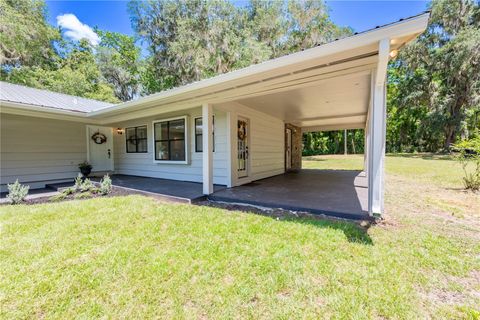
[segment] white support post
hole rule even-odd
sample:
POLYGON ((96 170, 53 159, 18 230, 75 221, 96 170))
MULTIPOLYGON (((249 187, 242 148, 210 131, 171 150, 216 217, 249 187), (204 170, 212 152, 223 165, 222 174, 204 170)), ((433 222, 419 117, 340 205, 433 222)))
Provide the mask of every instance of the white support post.
POLYGON ((382 216, 384 209, 384 173, 385 153, 386 131, 386 78, 389 55, 390 43, 389 39, 384 39, 379 42, 379 59, 377 69, 372 75, 371 102, 370 104, 368 130, 369 134, 368 149, 368 194, 368 210, 370 215, 375 216, 382 216))
POLYGON ((234 156, 233 152, 234 140, 234 136, 235 138, 234 131, 235 127, 234 120, 234 114, 229 110, 226 114, 226 120, 227 144, 227 187, 229 188, 233 187, 234 183, 234 162, 233 164, 234 156))
POLYGON ((213 129, 213 109, 211 104, 202 104, 202 123, 203 149, 203 194, 208 195, 213 193, 213 139, 212 135, 213 129))
MULTIPOLYGON (((369 102, 368 109, 366 123, 364 131, 364 165, 363 169, 366 177, 368 177, 369 163, 369 153, 370 133, 370 116, 369 116, 371 108, 371 103, 372 105, 371 98, 369 102)), ((373 78, 373 73, 372 76, 373 78)), ((373 80, 372 83, 373 85, 373 80)))

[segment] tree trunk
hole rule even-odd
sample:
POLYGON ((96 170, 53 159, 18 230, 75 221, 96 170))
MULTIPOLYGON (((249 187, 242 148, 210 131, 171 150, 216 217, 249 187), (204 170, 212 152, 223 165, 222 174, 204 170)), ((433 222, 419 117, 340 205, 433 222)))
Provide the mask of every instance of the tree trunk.
POLYGON ((445 140, 444 147, 445 151, 448 151, 450 149, 450 145, 454 143, 455 143, 456 133, 455 126, 453 125, 447 125, 445 128, 445 140))

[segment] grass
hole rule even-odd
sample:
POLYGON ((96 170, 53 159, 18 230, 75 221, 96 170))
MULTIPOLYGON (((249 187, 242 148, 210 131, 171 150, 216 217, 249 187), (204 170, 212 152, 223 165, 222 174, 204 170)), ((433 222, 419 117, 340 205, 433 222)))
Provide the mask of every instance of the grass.
MULTIPOLYGON (((0 318, 177 318, 224 319, 229 318, 274 319, 313 318, 362 319, 390 318, 395 319, 442 318, 478 319, 480 315, 480 230, 478 194, 465 193, 457 188, 462 179, 449 159, 429 159, 421 157, 387 157, 387 220, 366 230, 351 223, 304 219, 278 220, 253 214, 207 207, 160 203, 152 199, 138 196, 90 199, 29 206, 0 206, 0 318)), ((327 156, 305 159, 305 167, 353 169, 361 167, 362 157, 327 156)))
MULTIPOLYGON (((386 173, 389 175, 395 175, 417 181, 422 181, 438 183, 448 187, 460 188, 463 186, 462 179, 463 172, 461 166, 449 156, 443 155, 419 154, 397 154, 393 155, 387 155, 386 160, 386 173)), ((306 157, 303 163, 303 167, 309 169, 330 169, 353 170, 363 170, 364 163, 364 159, 363 155, 350 155, 346 156, 330 155, 325 156, 316 156, 306 157)))

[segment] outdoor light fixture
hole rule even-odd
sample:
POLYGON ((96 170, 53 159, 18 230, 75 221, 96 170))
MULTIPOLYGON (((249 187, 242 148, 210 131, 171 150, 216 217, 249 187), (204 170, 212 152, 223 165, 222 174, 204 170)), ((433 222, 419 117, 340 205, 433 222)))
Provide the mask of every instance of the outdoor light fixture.
POLYGON ((397 49, 393 49, 395 50, 392 50, 389 54, 391 58, 395 58, 398 54, 398 50, 397 49))
POLYGON ((117 128, 117 134, 122 135, 123 133, 123 129, 121 128, 117 128))

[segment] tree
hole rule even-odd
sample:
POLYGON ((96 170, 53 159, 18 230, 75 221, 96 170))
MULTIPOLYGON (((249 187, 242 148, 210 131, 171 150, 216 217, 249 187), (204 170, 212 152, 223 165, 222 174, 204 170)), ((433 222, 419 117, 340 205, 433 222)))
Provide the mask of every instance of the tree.
POLYGON ((287 40, 285 44, 284 53, 289 53, 296 52, 333 41, 333 40, 350 35, 353 31, 349 28, 342 28, 337 26, 330 20, 326 4, 323 1, 313 0, 296 1, 292 0, 288 2, 287 23, 287 40))
POLYGON ((114 95, 113 88, 102 80, 100 70, 96 64, 92 48, 86 40, 82 40, 78 43, 69 43, 70 48, 66 49, 67 54, 59 59, 54 67, 48 68, 44 68, 41 66, 26 66, 12 69, 9 73, 7 81, 36 88, 49 90, 82 97, 110 102, 118 102, 118 100, 114 95))
POLYGON ((271 57, 277 57, 281 55, 285 40, 284 36, 287 34, 287 21, 284 10, 284 4, 282 1, 270 0, 251 0, 246 8, 248 23, 247 27, 251 32, 256 42, 263 44, 270 50, 269 55, 271 57))
POLYGON ((104 80, 96 62, 94 49, 87 41, 71 42, 62 39, 59 31, 48 24, 44 0, 0 0, 1 21, 0 28, 0 43, 1 53, 0 57, 2 64, 0 76, 2 80, 32 87, 73 95, 111 102, 118 102, 111 85, 104 80))
MULTIPOLYGON (((421 120, 423 127, 443 131, 443 148, 448 149, 466 129, 467 124, 472 122, 467 117, 475 113, 469 110, 479 109, 480 103, 480 13, 479 4, 471 0, 454 1, 440 0, 434 0, 431 4, 432 13, 430 23, 426 32, 404 50, 399 59, 392 67, 397 68, 400 77, 395 85, 397 89, 395 100, 399 108, 427 109, 425 118, 421 120)), ((436 132, 423 132, 422 138, 431 144, 437 140, 436 132)), ((433 152, 435 143, 427 149, 433 152)))
POLYGON ((270 53, 266 45, 257 42, 246 27, 246 13, 229 2, 221 1, 202 1, 198 0, 182 2, 168 0, 160 2, 152 1, 145 2, 139 1, 130 1, 129 6, 133 26, 140 38, 148 44, 150 57, 147 61, 146 73, 143 78, 145 93, 151 93, 200 80, 209 77, 263 61, 269 57, 270 53))
POLYGON ((116 96, 120 101, 128 101, 139 95, 140 85, 140 71, 141 65, 140 52, 140 48, 135 45, 135 41, 133 37, 115 32, 105 31, 97 29, 94 31, 100 36, 101 40, 99 45, 96 49, 96 61, 102 75, 106 82, 112 85, 116 96))
MULTIPOLYGON (((303 133, 303 155, 306 156, 324 154, 332 154, 345 153, 344 147, 345 143, 344 130, 336 130, 338 131, 316 132, 303 133)), ((364 130, 362 129, 347 130, 347 154, 364 153, 364 130)))
POLYGON ((51 63, 55 55, 55 50, 51 42, 60 40, 60 34, 58 30, 50 26, 46 21, 45 3, 40 0, 0 0, 0 62, 2 66, 2 72, 11 67, 17 67, 21 65, 41 65, 51 63))

